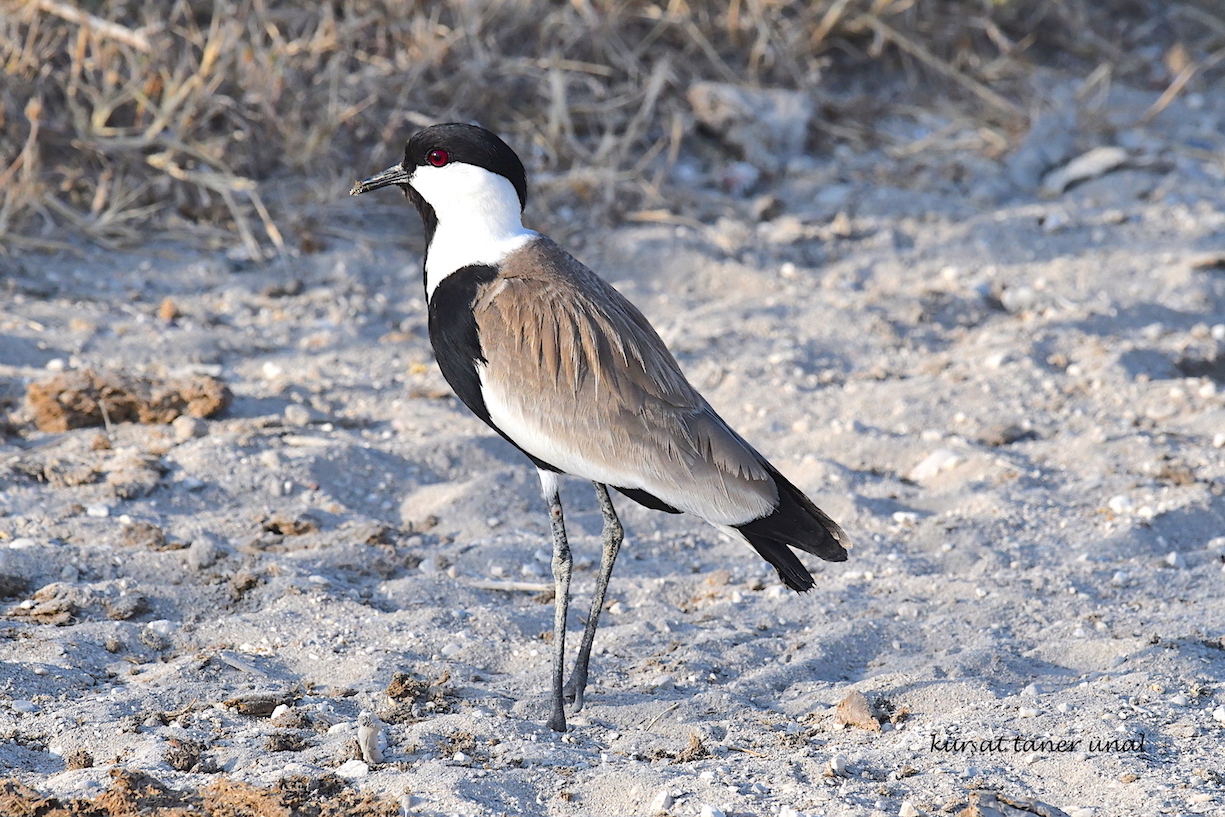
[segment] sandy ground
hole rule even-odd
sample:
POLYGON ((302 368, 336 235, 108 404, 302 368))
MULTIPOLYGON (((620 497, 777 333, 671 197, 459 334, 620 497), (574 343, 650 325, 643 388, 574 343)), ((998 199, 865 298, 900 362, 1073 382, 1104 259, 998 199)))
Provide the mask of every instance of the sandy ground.
MULTIPOLYGON (((544 729, 552 605, 532 591, 488 589, 490 582, 548 582, 547 523, 533 468, 451 397, 428 348, 415 213, 392 193, 313 209, 326 249, 287 262, 253 266, 167 244, 124 255, 91 249, 86 257, 1 259, 0 390, 14 421, 0 447, 0 567, 7 614, 0 627, 0 770, 50 795, 87 798, 107 787, 113 767, 142 770, 179 789, 204 786, 218 775, 255 784, 334 772, 419 814, 753 814, 888 815, 957 810, 977 787, 1040 800, 1073 815, 1225 814, 1225 573, 1225 101, 1191 97, 1145 128, 1130 127, 1156 95, 1115 90, 1090 127, 1070 132, 1077 152, 1103 143, 1127 150, 1127 165, 1048 199, 1017 183, 1008 167, 957 148, 959 133, 922 141, 948 122, 897 120, 894 139, 915 149, 810 158, 770 188, 782 212, 755 224, 749 201, 725 196, 705 227, 658 223, 582 232, 582 213, 538 221, 646 311, 695 383, 725 417, 844 526, 857 543, 847 564, 811 562, 817 589, 795 596, 752 553, 699 523, 617 501, 629 534, 598 637, 588 706, 564 737, 544 729), (23 400, 26 384, 85 366, 157 377, 213 374, 234 391, 229 411, 197 425, 115 425, 103 449, 98 428, 39 433, 23 400), (865 694, 885 723, 879 731, 838 725, 833 707, 853 690, 865 694), (386 721, 383 763, 356 761, 357 720, 366 710, 386 721)), ((576 557, 576 608, 581 615, 594 580, 600 518, 590 486, 573 479, 562 488, 576 557)), ((694 165, 695 191, 716 169, 694 165)))

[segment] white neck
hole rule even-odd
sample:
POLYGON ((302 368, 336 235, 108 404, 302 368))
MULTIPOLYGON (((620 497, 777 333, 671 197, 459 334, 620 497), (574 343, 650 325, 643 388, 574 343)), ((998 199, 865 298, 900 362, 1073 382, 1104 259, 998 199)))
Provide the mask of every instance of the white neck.
POLYGON ((425 273, 427 299, 431 297, 440 282, 453 272, 470 265, 496 265, 538 235, 522 226, 519 198, 514 186, 504 177, 473 165, 455 163, 441 168, 426 166, 415 169, 411 184, 433 208, 437 219, 437 227, 427 251, 425 273))

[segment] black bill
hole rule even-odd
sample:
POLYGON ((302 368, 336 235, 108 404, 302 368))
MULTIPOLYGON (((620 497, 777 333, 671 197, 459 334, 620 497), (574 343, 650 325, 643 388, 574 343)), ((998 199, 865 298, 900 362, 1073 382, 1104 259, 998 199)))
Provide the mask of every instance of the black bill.
POLYGON ((392 185, 405 185, 409 183, 411 174, 401 166, 397 164, 366 179, 356 182, 350 191, 350 195, 358 195, 376 189, 392 185))

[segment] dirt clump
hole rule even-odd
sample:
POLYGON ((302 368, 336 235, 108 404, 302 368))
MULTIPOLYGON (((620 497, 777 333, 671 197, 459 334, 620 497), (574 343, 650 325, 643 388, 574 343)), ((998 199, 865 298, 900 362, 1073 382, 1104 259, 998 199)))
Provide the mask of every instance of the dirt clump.
POLYGON ((169 423, 183 414, 200 418, 212 417, 227 408, 232 398, 229 388, 218 379, 204 375, 162 381, 89 369, 59 373, 51 378, 30 384, 27 390, 27 399, 38 428, 46 432, 63 432, 78 428, 126 422, 153 424, 169 423))

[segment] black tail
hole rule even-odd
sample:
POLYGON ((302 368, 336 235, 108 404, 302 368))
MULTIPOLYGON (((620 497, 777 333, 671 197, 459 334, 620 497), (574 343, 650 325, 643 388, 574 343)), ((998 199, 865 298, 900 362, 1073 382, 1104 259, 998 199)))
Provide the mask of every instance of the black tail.
POLYGON ((806 496, 768 463, 763 463, 775 480, 779 495, 779 505, 771 514, 735 527, 765 560, 774 566, 783 582, 790 588, 797 591, 806 591, 813 587, 815 580, 789 547, 797 548, 829 561, 846 561, 849 538, 841 528, 806 496))

